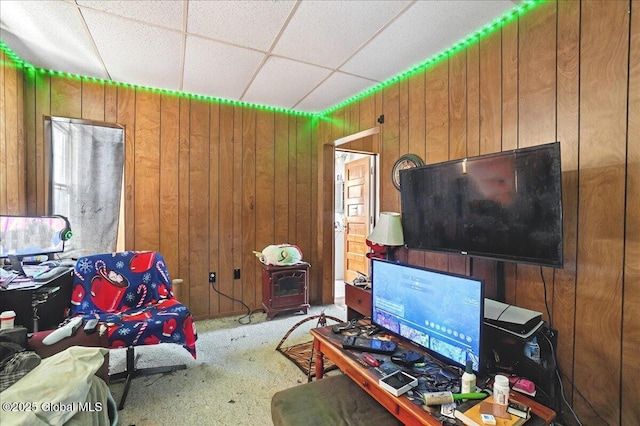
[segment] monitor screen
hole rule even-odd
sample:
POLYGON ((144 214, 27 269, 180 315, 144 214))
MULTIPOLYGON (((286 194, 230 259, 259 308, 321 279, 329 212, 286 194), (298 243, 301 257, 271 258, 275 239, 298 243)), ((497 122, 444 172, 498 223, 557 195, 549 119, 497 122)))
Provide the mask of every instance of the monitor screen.
POLYGON ((479 372, 481 365, 481 353, 482 325, 484 317, 484 280, 434 270, 373 259, 372 264, 372 322, 379 327, 414 343, 438 358, 462 368, 466 366, 467 360, 472 360, 474 371, 479 372))
POLYGON ((64 245, 63 234, 65 229, 67 229, 67 222, 62 216, 40 217, 14 216, 0 216, 0 258, 5 258, 12 255, 20 258, 39 255, 50 255, 56 253, 60 253, 64 251, 64 245))
POLYGON ((406 248, 437 251, 554 267, 563 267, 562 188, 560 153, 560 142, 541 145, 407 169, 400 171, 402 219, 406 248))

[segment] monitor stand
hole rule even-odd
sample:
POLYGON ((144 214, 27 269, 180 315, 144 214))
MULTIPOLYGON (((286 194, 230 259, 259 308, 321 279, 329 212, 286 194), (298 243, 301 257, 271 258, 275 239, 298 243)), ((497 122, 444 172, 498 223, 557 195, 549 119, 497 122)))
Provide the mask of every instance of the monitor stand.
POLYGON ((22 267, 22 263, 20 258, 17 256, 13 255, 9 255, 8 258, 10 262, 10 270, 16 271, 21 275, 26 277, 26 275, 22 267))

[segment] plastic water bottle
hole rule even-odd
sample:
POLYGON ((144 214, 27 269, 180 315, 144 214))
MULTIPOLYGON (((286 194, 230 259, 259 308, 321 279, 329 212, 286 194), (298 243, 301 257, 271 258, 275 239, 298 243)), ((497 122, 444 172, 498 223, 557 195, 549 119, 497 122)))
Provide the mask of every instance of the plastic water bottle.
POLYGON ((535 336, 531 341, 525 343, 524 352, 525 356, 535 362, 539 364, 540 362, 540 348, 535 336))

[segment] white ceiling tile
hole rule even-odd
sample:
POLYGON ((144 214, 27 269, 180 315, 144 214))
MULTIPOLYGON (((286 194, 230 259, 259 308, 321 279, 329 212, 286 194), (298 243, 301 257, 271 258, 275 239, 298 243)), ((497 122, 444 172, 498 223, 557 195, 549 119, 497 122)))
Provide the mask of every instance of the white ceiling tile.
POLYGON ((272 44, 295 4, 295 1, 190 1, 189 6, 187 32, 238 45, 245 46, 266 51, 272 44))
POLYGON ((355 94, 363 92, 368 88, 374 86, 377 82, 357 77, 339 72, 335 72, 317 88, 296 106, 295 109, 306 111, 320 112, 337 104, 349 98, 355 94))
POLYGON ((141 1, 105 0, 98 1, 86 0, 78 0, 78 5, 91 8, 119 16, 152 24, 178 30, 182 30, 183 16, 183 2, 172 0, 149 0, 141 1))
POLYGON ((192 93, 232 99, 239 99, 263 59, 264 54, 251 50, 227 45, 195 36, 188 36, 186 48, 183 91, 192 93))
POLYGON ((347 72, 383 81, 411 68, 438 53, 451 47, 483 26, 513 7, 514 3, 501 0, 485 1, 461 0, 451 0, 447 1, 418 1, 386 30, 344 65, 341 69, 347 72))
POLYGON ((310 0, 215 1, 211 0, 154 0, 106 1, 76 0, 42 1, 0 0, 0 39, 21 58, 37 67, 100 78, 112 78, 116 81, 236 100, 246 91, 243 100, 268 105, 314 111, 325 109, 354 96, 373 84, 397 75, 447 49, 516 6, 521 0, 386 0, 334 0, 330 1, 310 0), (332 73, 343 62, 343 72, 332 73), (189 35, 182 33, 185 19, 189 35), (266 53, 269 59, 261 64, 266 53))
POLYGON ((253 103, 288 108, 292 107, 331 72, 325 69, 277 57, 269 57, 259 72, 246 94, 242 100, 253 103))
POLYGON ((98 78, 103 78, 107 77, 83 24, 77 9, 73 4, 62 2, 39 2, 9 1, 2 0, 0 7, 0 39, 6 43, 25 61, 37 67, 98 78), (64 31, 59 30, 64 27, 64 31))
POLYGON ((286 56, 310 63, 334 68, 342 63, 410 2, 404 1, 353 1, 349 2, 329 1, 303 1, 273 50, 275 54, 286 56))
POLYGON ((93 11, 85 10, 84 14, 96 44, 110 75, 113 80, 163 89, 178 90, 180 85, 181 55, 182 38, 180 33, 156 27, 140 24, 136 22, 93 11))

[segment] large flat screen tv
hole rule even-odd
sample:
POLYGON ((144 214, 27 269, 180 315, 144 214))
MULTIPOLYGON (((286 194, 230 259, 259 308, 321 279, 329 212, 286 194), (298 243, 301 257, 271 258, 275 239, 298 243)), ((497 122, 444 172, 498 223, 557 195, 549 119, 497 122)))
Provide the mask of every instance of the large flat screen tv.
POLYGON ((406 248, 444 252, 553 267, 563 267, 562 191, 560 148, 559 141, 547 144, 418 167, 400 171, 402 219, 406 248))
POLYGON ((482 326, 484 318, 484 285, 482 279, 470 277, 413 266, 373 259, 371 279, 372 287, 372 320, 374 324, 383 329, 417 344, 442 361, 446 361, 464 369, 468 360, 472 361, 473 369, 477 372, 482 368, 482 326))

